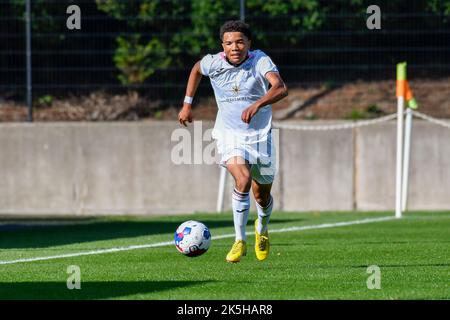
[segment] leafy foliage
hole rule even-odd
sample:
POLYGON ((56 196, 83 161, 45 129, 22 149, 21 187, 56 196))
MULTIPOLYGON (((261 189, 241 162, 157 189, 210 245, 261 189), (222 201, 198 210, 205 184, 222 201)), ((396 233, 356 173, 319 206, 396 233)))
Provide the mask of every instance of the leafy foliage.
MULTIPOLYGON (((99 9, 115 19, 123 21, 135 32, 141 32, 145 30, 152 30, 152 34, 159 34, 145 37, 141 35, 121 36, 117 38, 118 47, 115 54, 114 59, 117 66, 123 73, 118 77, 123 84, 141 83, 158 69, 164 69, 171 63, 181 66, 186 57, 196 57, 211 50, 216 50, 219 46, 219 28, 224 21, 232 19, 239 19, 239 8, 234 0, 216 1, 207 0, 177 1, 145 0, 139 1, 95 0, 99 9), (174 23, 161 23, 162 19, 174 21, 174 23)), ((321 14, 318 0, 297 0, 291 1, 269 0, 248 0, 246 4, 248 10, 255 14, 251 24, 256 40, 266 45, 275 40, 267 35, 269 30, 275 37, 278 31, 281 37, 277 37, 276 41, 287 41, 296 44, 299 38, 292 34, 285 35, 283 30, 314 30, 323 24, 324 18, 321 14), (290 18, 281 20, 282 24, 267 29, 265 17, 282 17, 286 15, 290 18)))
POLYGON ((131 85, 143 83, 146 79, 154 73, 156 67, 163 68, 168 67, 171 61, 171 57, 167 53, 166 49, 159 39, 155 37, 143 44, 141 40, 141 36, 138 34, 126 38, 121 36, 117 38, 118 47, 115 52, 114 59, 116 66, 120 69, 122 73, 119 77, 119 79, 123 85, 131 85))
MULTIPOLYGON (((190 1, 168 0, 96 0, 90 4, 80 3, 83 18, 87 11, 92 15, 98 15, 99 11, 106 16, 104 29, 118 30, 114 49, 111 58, 120 72, 118 79, 123 85, 136 85, 144 82, 158 70, 165 69, 169 66, 185 66, 208 52, 220 50, 219 27, 226 20, 239 19, 240 9, 238 0, 194 0, 190 1)), ((254 35, 253 46, 283 49, 289 46, 297 48, 305 46, 305 38, 310 39, 315 46, 330 47, 334 45, 350 46, 352 41, 356 41, 362 46, 368 47, 370 43, 358 38, 353 40, 347 37, 344 44, 341 38, 311 38, 316 30, 362 30, 365 26, 366 8, 373 3, 369 0, 336 0, 332 1, 318 0, 245 0, 246 20, 251 26, 254 35)), ((382 9, 384 28, 393 30, 397 29, 440 28, 450 23, 450 0, 418 0, 411 4, 402 0, 383 1, 379 4, 382 9), (416 13, 413 18, 402 17, 406 13, 416 13), (427 14, 439 15, 443 19, 434 19, 427 14)), ((74 3, 70 0, 51 2, 44 0, 32 0, 33 31, 41 33, 61 33, 60 38, 35 38, 32 44, 36 47, 46 48, 54 45, 54 51, 60 39, 65 39, 65 8, 74 3)), ((16 16, 24 16, 25 0, 11 0, 9 4, 16 16)), ((323 52, 315 56, 317 63, 330 60, 330 53, 323 52)), ((64 45, 75 50, 80 49, 79 44, 71 42, 64 45)))

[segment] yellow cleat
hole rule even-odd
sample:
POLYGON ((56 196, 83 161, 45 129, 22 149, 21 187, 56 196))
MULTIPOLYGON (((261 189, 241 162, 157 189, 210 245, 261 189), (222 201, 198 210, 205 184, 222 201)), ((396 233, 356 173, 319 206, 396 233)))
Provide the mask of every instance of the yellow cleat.
POLYGON ((265 232, 261 234, 258 233, 257 228, 258 220, 256 220, 255 223, 255 238, 256 236, 255 243, 255 250, 256 256, 259 261, 263 261, 264 260, 268 257, 269 253, 270 246, 269 241, 269 236, 268 231, 265 232))
POLYGON ((246 242, 242 240, 237 240, 233 245, 229 253, 227 254, 226 259, 229 262, 235 263, 240 261, 242 256, 246 256, 247 250, 246 242))

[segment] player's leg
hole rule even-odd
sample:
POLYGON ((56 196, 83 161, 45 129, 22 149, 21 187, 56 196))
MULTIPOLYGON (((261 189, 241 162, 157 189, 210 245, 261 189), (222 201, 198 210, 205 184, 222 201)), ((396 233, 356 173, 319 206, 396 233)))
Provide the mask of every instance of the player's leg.
POLYGON ((243 158, 239 156, 234 156, 227 160, 226 165, 227 169, 233 177, 235 181, 235 188, 238 192, 243 193, 248 193, 250 190, 252 181, 251 177, 250 166, 248 162, 243 158))
POLYGON ((236 156, 229 159, 226 164, 228 170, 235 180, 235 186, 232 195, 232 202, 233 216, 235 231, 235 242, 232 248, 228 254, 226 260, 230 262, 239 262, 242 256, 246 255, 246 231, 245 231, 249 213, 250 205, 250 200, 249 193, 251 186, 250 164, 241 157, 236 156))
POLYGON ((271 191, 272 183, 262 184, 256 180, 252 180, 252 186, 253 194, 255 199, 257 212, 257 218, 255 221, 255 252, 257 259, 261 261, 266 259, 268 257, 270 249, 269 236, 268 229, 268 225, 272 211, 273 205, 273 198, 271 195, 271 191))
POLYGON ((268 228, 268 225, 271 213, 272 213, 273 201, 271 194, 272 183, 262 184, 254 179, 252 181, 252 186, 253 194, 255 199, 258 217, 257 219, 256 230, 261 234, 266 232, 268 228))
POLYGON ((267 140, 261 143, 258 147, 259 157, 258 162, 251 167, 252 183, 252 188, 256 204, 257 213, 258 217, 255 222, 255 251, 257 259, 261 261, 266 259, 268 257, 270 248, 269 241, 268 225, 272 211, 273 205, 273 198, 271 195, 271 188, 277 171, 276 166, 276 160, 275 147, 272 143, 271 135, 269 135, 267 140))

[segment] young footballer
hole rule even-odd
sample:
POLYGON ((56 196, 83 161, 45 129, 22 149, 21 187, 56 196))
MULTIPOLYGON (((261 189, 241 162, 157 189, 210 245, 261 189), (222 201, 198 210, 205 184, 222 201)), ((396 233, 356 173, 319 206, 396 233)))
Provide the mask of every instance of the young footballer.
POLYGON ((191 103, 203 75, 208 76, 214 91, 218 109, 217 116, 212 136, 216 141, 221 165, 227 168, 235 180, 235 185, 232 195, 232 204, 235 233, 235 242, 226 257, 227 262, 238 262, 247 254, 246 229, 250 205, 249 193, 251 188, 255 199, 258 217, 255 222, 255 251, 257 259, 261 261, 267 259, 269 252, 269 240, 268 225, 273 206, 273 199, 271 195, 271 188, 276 174, 275 151, 271 133, 272 112, 271 105, 287 96, 288 92, 276 66, 266 54, 259 50, 250 51, 252 36, 248 25, 241 21, 228 21, 220 29, 220 38, 222 42, 223 52, 206 55, 193 66, 188 80, 185 99, 178 117, 179 123, 186 126, 186 122, 192 122, 191 103))

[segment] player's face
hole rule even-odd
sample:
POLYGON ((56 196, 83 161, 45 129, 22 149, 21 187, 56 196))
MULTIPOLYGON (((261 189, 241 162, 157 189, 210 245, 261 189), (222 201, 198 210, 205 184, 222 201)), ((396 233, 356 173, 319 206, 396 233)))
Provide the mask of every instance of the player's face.
POLYGON ((243 33, 239 32, 225 32, 223 35, 223 40, 222 45, 227 58, 230 62, 234 64, 238 64, 242 62, 246 58, 248 51, 250 48, 251 42, 243 33))

